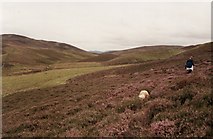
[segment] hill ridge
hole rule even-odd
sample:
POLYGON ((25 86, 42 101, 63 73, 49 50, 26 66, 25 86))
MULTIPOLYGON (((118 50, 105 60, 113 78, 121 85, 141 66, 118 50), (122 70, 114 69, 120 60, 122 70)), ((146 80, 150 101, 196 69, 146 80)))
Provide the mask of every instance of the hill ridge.
POLYGON ((69 44, 52 41, 38 40, 24 36, 15 34, 3 34, 2 36, 1 34, 2 42, 2 63, 4 66, 4 68, 20 67, 21 68, 27 66, 35 66, 48 65, 56 63, 76 62, 77 61, 91 57, 97 55, 81 49, 69 44))
POLYGON ((66 43, 58 41, 49 40, 41 39, 36 39, 32 37, 28 37, 23 35, 15 34, 2 34, 0 35, 2 39, 3 42, 5 39, 16 40, 21 39, 25 39, 29 41, 31 40, 32 41, 45 42, 49 43, 58 44, 58 46, 65 46, 78 50, 87 52, 87 51, 73 45, 66 43))

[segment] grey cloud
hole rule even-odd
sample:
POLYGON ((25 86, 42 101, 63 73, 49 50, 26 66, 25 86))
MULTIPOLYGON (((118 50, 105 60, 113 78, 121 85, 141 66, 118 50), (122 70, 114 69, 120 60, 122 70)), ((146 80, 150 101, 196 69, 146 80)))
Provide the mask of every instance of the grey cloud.
POLYGON ((150 3, 146 2, 140 3, 52 3, 5 3, 2 8, 3 14, 2 23, 3 29, 3 33, 16 33, 39 39, 53 40, 72 44, 86 50, 105 50, 124 49, 136 46, 164 44, 173 44, 184 45, 200 43, 210 41, 211 19, 211 3, 195 3, 180 2, 174 3, 163 2, 157 3, 150 3))

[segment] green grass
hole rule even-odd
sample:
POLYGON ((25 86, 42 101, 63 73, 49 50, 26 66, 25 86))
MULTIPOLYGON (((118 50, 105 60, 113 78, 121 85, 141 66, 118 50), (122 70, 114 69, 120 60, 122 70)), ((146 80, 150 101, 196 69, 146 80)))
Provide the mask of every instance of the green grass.
POLYGON ((3 83, 2 81, 3 91, 3 96, 5 96, 19 91, 23 91, 32 89, 49 87, 56 86, 61 84, 65 84, 68 79, 81 75, 85 74, 102 70, 111 69, 109 68, 118 67, 116 66, 97 66, 95 67, 85 67, 78 68, 76 67, 68 69, 56 69, 48 71, 46 71, 38 73, 24 75, 8 76, 4 76, 2 77, 3 83))
POLYGON ((102 66, 101 63, 93 62, 76 62, 62 63, 58 62, 58 63, 47 65, 35 65, 37 66, 25 65, 16 63, 15 65, 9 68, 3 68, 2 71, 2 75, 5 76, 11 75, 15 75, 19 74, 20 75, 24 73, 30 72, 34 70, 39 70, 43 71, 48 67, 50 69, 62 69, 79 68, 85 68, 94 67, 98 67, 102 66))
POLYGON ((79 68, 94 67, 98 67, 102 66, 102 64, 97 62, 76 62, 70 63, 71 62, 67 63, 58 63, 50 65, 50 67, 55 68, 53 69, 58 69, 65 68, 63 69, 67 68, 65 69, 70 68, 79 68))

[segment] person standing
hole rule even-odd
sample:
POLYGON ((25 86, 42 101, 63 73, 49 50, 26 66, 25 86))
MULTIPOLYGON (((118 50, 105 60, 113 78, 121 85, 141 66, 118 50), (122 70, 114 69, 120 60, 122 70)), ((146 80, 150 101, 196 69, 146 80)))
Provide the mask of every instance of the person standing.
POLYGON ((186 61, 185 68, 189 74, 190 73, 193 71, 194 67, 194 62, 192 58, 194 58, 192 56, 186 61))

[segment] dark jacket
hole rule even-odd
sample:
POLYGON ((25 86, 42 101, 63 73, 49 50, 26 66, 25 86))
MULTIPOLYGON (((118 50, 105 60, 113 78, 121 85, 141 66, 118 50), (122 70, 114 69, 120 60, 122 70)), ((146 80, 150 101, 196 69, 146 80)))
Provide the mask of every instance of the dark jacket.
POLYGON ((188 59, 190 60, 187 60, 185 67, 186 68, 190 68, 195 65, 194 64, 194 63, 192 59, 188 59))

